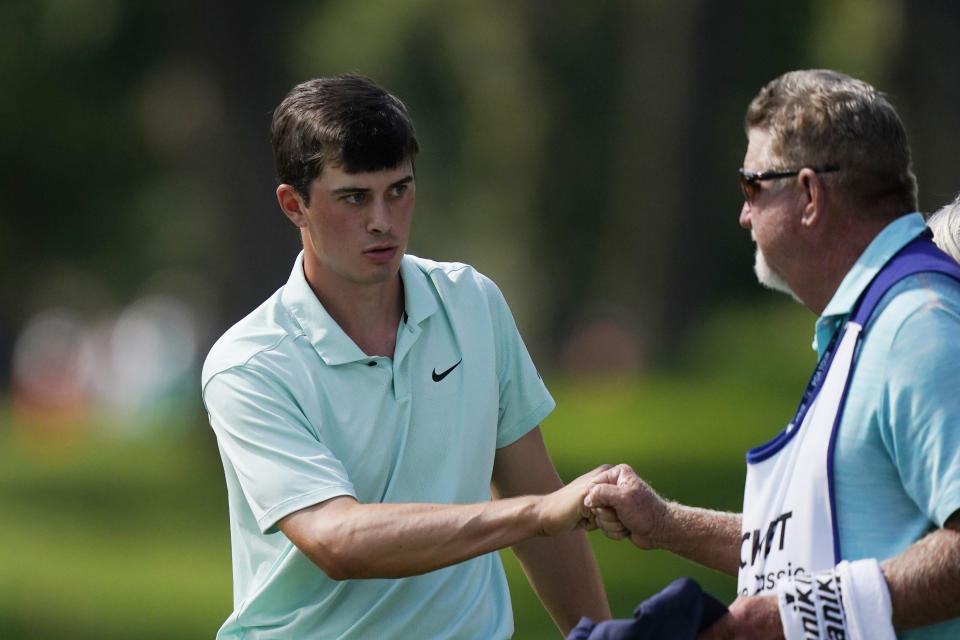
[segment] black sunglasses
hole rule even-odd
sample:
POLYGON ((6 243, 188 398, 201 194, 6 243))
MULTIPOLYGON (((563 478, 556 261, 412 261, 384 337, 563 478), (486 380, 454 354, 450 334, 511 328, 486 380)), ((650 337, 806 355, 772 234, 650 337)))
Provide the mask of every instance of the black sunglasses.
MULTIPOLYGON (((766 170, 755 172, 747 172, 744 168, 738 169, 739 179, 744 198, 747 203, 751 202, 760 188, 759 182, 765 180, 775 179, 794 176, 798 175, 802 169, 766 170)), ((823 167, 819 168, 810 168, 815 172, 820 173, 837 171, 839 167, 823 167)))

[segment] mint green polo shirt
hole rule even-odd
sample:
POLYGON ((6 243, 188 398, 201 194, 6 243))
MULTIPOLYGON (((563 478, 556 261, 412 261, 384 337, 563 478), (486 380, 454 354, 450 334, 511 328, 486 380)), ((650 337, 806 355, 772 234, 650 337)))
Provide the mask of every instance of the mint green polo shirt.
POLYGON ((407 255, 399 271, 404 284, 405 315, 398 328, 394 358, 366 356, 325 311, 304 278, 301 253, 285 286, 223 335, 209 352, 202 374, 203 396, 224 466, 229 502, 235 609, 219 631, 218 638, 507 638, 514 631, 510 600, 499 554, 491 553, 427 574, 401 579, 331 580, 276 528, 277 521, 295 511, 337 496, 349 495, 364 503, 472 503, 490 500, 490 483, 495 452, 526 434, 550 413, 555 405, 535 369, 500 291, 492 281, 465 264, 434 262, 407 255))
MULTIPOLYGON (((881 560, 894 556, 945 521, 960 505, 960 283, 945 275, 927 273, 910 276, 898 283, 883 297, 867 325, 839 427, 834 456, 834 484, 841 556, 845 559, 876 558, 881 560)), ((926 229, 922 215, 915 213, 894 220, 873 240, 848 273, 816 324, 815 348, 823 350, 848 317, 854 303, 882 266, 900 249, 926 229)), ((902 639, 960 638, 960 618, 945 623, 898 634, 902 639)))

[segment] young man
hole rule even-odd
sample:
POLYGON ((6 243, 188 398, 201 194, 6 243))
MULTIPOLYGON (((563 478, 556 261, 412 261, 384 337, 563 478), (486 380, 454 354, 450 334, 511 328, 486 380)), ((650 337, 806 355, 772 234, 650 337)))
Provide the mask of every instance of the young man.
POLYGON ((641 548, 664 548, 738 577, 739 598, 703 638, 850 638, 857 640, 903 638, 960 638, 960 367, 960 267, 933 245, 916 204, 916 189, 904 127, 890 103, 870 85, 830 70, 788 72, 763 88, 750 105, 746 118, 748 146, 740 174, 745 200, 739 219, 757 243, 756 273, 763 284, 789 293, 818 315, 815 344, 821 358, 794 418, 774 440, 749 452, 743 514, 721 513, 665 502, 626 465, 603 473, 586 502, 597 509, 598 524, 613 538, 629 537, 641 548))
POLYGON ((497 549, 512 545, 531 583, 560 629, 566 633, 583 616, 610 617, 605 595, 583 528, 595 527, 582 503, 595 470, 564 487, 547 455, 538 424, 555 407, 525 349, 503 297, 492 282, 465 264, 433 262, 405 254, 414 207, 416 138, 403 103, 363 77, 345 76, 311 80, 293 88, 273 114, 272 141, 280 184, 276 193, 281 210, 300 230, 304 246, 286 285, 216 342, 203 366, 203 395, 225 468, 230 510, 234 579, 234 610, 219 632, 220 638, 507 638, 513 630, 510 600, 497 549))

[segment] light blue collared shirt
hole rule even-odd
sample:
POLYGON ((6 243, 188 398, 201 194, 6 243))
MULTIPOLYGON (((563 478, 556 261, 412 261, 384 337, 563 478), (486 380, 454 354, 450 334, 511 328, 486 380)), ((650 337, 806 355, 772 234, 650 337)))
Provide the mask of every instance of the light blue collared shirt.
MULTIPOLYGON (((960 506, 960 282, 941 274, 922 273, 911 276, 896 284, 880 302, 866 328, 840 424, 834 456, 834 480, 841 554, 844 559, 877 558, 881 561, 895 555, 946 521, 960 506)), ((845 277, 816 324, 815 347, 821 355, 835 332, 841 329, 857 299, 878 271, 897 251, 925 230, 924 218, 916 212, 893 221, 874 239, 845 277)), ((900 634, 899 638, 914 640, 960 638, 960 618, 941 624, 900 634)))
POLYGON ((217 638, 243 639, 436 637, 507 638, 514 631, 510 599, 499 553, 489 553, 442 569, 403 579, 331 580, 275 527, 283 516, 337 496, 351 496, 363 503, 402 502, 463 503, 488 501, 494 454, 531 430, 555 407, 519 336, 507 305, 494 283, 465 264, 433 262, 406 255, 401 265, 406 314, 398 327, 394 357, 367 357, 324 309, 304 278, 301 253, 285 286, 228 332, 213 346, 203 368, 203 396, 224 464, 229 500, 234 583, 234 609, 217 638))

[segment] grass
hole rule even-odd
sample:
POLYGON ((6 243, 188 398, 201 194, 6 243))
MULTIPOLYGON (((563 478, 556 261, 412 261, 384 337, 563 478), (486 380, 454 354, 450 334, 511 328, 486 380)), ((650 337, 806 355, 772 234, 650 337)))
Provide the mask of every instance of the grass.
POLYGON ((0 522, 0 547, 6 551, 0 566, 0 638, 188 638, 211 637, 230 608, 229 546, 222 476, 212 463, 216 461, 212 442, 199 437, 191 440, 148 442, 96 437, 67 444, 26 439, 9 429, 0 435, 0 508, 6 516, 0 522))
MULTIPOLYGON (((0 547, 0 638, 144 639, 211 638, 231 609, 231 583, 225 488, 214 441, 198 416, 196 428, 176 439, 122 439, 92 432, 83 438, 65 438, 56 433, 27 437, 7 419, 0 424, 0 547)), ((550 380, 559 408, 543 425, 544 434, 561 476, 569 480, 602 462, 630 462, 660 493, 685 503, 739 511, 746 449, 767 440, 788 418, 814 358, 807 347, 813 318, 793 306, 731 310, 714 317, 677 357, 670 369, 639 378, 598 381, 550 380)), ((724 600, 732 599, 734 580, 662 552, 641 552, 627 542, 614 543, 595 533, 590 536, 616 617, 629 617, 635 605, 680 575, 689 575, 724 600)), ((503 554, 514 601, 517 639, 560 637, 531 591, 510 551, 503 554)))

